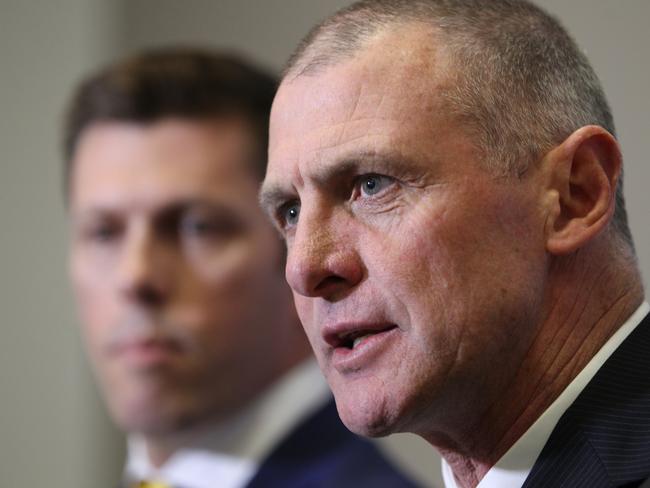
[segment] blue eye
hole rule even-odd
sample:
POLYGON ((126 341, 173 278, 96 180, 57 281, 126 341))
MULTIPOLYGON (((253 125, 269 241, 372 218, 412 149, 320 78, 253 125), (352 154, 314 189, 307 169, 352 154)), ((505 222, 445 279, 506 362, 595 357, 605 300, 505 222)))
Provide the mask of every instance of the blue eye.
POLYGON ((360 191, 363 195, 368 196, 372 196, 377 194, 381 192, 393 183, 393 180, 390 178, 385 176, 374 174, 368 174, 370 175, 365 175, 360 178, 360 191))
POLYGON ((297 224, 300 212, 300 204, 296 202, 285 205, 281 211, 281 215, 285 225, 289 227, 294 226, 297 224))

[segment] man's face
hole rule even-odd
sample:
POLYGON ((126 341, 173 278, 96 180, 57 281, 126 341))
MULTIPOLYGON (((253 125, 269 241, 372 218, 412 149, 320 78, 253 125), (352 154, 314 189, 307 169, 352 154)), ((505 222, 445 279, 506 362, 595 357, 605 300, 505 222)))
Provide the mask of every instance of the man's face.
POLYGON ((375 43, 354 58, 318 73, 283 82, 271 116, 270 162, 261 198, 285 236, 288 248, 286 276, 292 288, 298 312, 320 364, 334 392, 341 417, 351 430, 366 435, 381 435, 399 430, 434 436, 454 424, 471 423, 505 390, 536 331, 546 265, 538 176, 532 174, 520 179, 496 179, 480 168, 480 154, 467 131, 453 117, 443 99, 448 65, 443 52, 434 52, 415 31, 405 31, 375 43))
POLYGON ((123 123, 104 123, 91 126, 82 135, 75 157, 70 196, 70 214, 72 223, 71 272, 88 349, 113 417, 122 429, 153 434, 170 432, 209 417, 219 418, 233 413, 295 359, 284 347, 292 336, 291 296, 283 278, 281 245, 257 204, 258 185, 251 164, 255 142, 244 122, 234 119, 200 122, 170 119, 147 126, 123 123))

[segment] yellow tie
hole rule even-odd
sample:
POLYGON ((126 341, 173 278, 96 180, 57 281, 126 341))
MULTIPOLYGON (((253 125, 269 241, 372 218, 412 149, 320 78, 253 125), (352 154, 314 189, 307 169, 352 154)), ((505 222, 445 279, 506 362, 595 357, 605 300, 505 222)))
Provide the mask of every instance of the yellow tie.
POLYGON ((167 484, 162 482, 156 481, 140 481, 136 486, 136 488, 172 488, 167 484))

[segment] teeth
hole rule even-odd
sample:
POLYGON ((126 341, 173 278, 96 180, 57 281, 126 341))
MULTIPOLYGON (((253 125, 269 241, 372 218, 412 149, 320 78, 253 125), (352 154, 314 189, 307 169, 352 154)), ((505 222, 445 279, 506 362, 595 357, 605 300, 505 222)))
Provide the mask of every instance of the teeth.
POLYGON ((371 335, 372 334, 367 334, 358 337, 354 339, 352 347, 353 349, 360 343, 365 339, 371 335))

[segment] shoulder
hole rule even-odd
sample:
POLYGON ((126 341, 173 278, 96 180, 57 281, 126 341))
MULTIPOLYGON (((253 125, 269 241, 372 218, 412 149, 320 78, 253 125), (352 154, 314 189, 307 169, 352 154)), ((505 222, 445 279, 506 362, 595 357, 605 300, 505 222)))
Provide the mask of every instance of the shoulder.
POLYGON ((302 422, 278 445, 264 462, 249 487, 268 486, 272 483, 289 488, 310 487, 314 488, 336 486, 340 488, 366 486, 381 487, 415 487, 416 485, 400 472, 379 450, 374 444, 348 431, 339 419, 333 399, 302 422))

